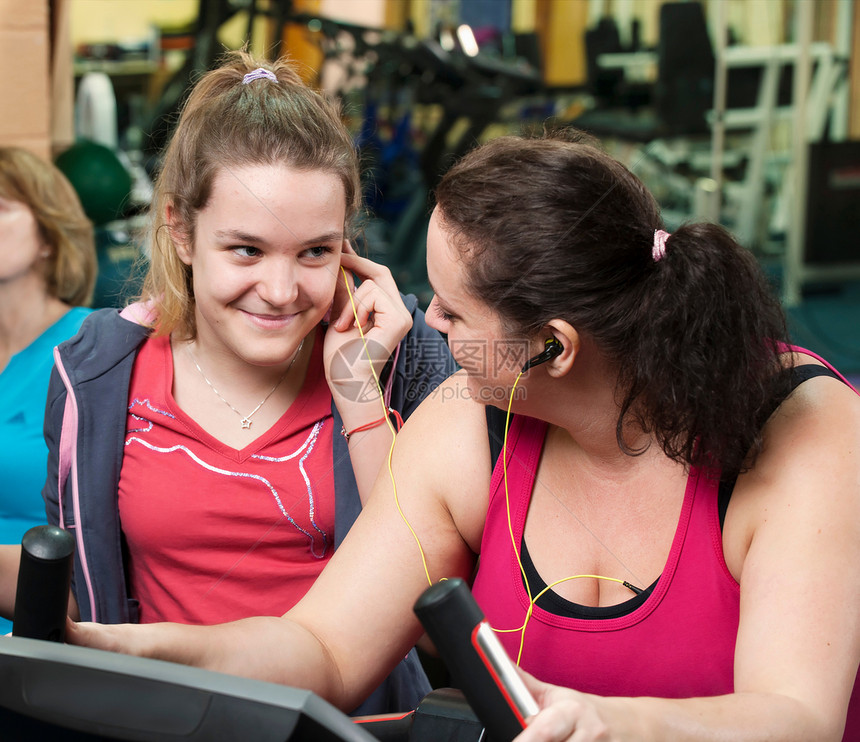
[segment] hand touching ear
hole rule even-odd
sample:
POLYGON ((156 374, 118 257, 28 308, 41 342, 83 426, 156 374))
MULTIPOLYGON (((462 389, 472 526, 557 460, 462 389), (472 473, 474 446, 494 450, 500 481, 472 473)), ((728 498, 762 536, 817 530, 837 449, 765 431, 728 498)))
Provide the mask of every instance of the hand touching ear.
POLYGON ((345 242, 341 258, 341 264, 325 341, 325 365, 329 385, 339 410, 344 418, 351 417, 348 407, 357 401, 349 398, 350 392, 365 382, 370 389, 375 384, 374 373, 378 376, 391 354, 412 326, 412 316, 405 306, 389 269, 356 254, 349 242, 345 242), (332 374, 332 362, 338 355, 349 360, 348 390, 340 374, 332 374), (359 348, 346 347, 352 343, 361 343, 359 348))

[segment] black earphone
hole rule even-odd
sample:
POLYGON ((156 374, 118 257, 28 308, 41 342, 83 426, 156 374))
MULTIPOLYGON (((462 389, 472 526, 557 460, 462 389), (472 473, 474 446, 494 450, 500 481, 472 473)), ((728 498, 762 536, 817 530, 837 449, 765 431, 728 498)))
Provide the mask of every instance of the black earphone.
POLYGON ((561 354, 563 350, 563 346, 555 337, 545 340, 545 349, 539 354, 529 359, 523 367, 521 373, 525 373, 529 368, 546 362, 561 354))

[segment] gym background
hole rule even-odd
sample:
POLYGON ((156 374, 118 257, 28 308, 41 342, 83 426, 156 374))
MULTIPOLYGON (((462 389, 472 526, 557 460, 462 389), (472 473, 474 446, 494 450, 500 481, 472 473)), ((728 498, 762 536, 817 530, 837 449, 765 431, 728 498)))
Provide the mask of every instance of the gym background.
POLYGON ((300 64, 305 80, 340 98, 363 162, 366 206, 363 250, 390 266, 403 290, 430 301, 423 259, 429 194, 448 165, 478 141, 554 121, 588 129, 645 181, 660 201, 668 230, 689 219, 718 221, 730 229, 766 268, 788 311, 794 342, 824 354, 857 382, 860 378, 860 71, 860 0, 271 0, 0 0, 0 144, 19 144, 55 161, 71 180, 97 230, 100 272, 95 301, 98 306, 122 305, 137 289, 131 267, 138 258, 158 155, 190 81, 213 64, 223 50, 247 45, 259 55, 288 54, 300 64))

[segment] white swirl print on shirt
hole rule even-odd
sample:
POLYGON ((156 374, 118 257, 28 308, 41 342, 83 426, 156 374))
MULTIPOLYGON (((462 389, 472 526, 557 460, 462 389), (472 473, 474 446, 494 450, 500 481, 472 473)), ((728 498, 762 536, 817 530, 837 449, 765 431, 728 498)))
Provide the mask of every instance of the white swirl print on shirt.
MULTIPOLYGON (((157 446, 136 435, 128 435, 124 446, 137 443, 154 452, 166 454, 181 452, 202 468, 219 475, 257 480, 268 489, 282 515, 294 528, 308 538, 311 556, 320 560, 325 557, 329 542, 327 534, 315 521, 315 500, 312 484, 303 464, 313 450, 325 422, 321 420, 316 422, 306 439, 293 453, 280 457, 271 457, 253 454, 251 458, 268 462, 282 463, 291 460, 304 453, 298 463, 299 470, 306 485, 309 518, 312 526, 322 540, 320 546, 316 536, 298 524, 285 508, 277 489, 270 480, 260 475, 239 471, 230 471, 206 462, 186 446, 180 444, 168 447, 157 446)), ((144 406, 152 412, 174 419, 172 414, 152 406, 148 399, 134 399, 129 408, 129 414, 136 420, 147 423, 145 427, 129 429, 126 434, 151 432, 154 422, 131 412, 135 405, 144 406)))
POLYGON ((314 540, 311 540, 311 554, 319 559, 324 557, 328 544, 327 534, 315 523, 315 509, 313 488, 309 477, 304 467, 304 462, 312 452, 319 434, 323 426, 323 421, 319 420, 315 425, 302 447, 292 454, 282 457, 270 457, 258 454, 252 454, 252 458, 265 461, 278 463, 290 460, 307 448, 298 465, 301 474, 306 486, 309 508, 309 516, 311 524, 323 539, 322 553, 318 554, 314 551, 314 540))
MULTIPOLYGON (((150 432, 153 426, 153 422, 132 412, 135 405, 144 406, 152 412, 163 415, 168 418, 175 419, 174 415, 166 411, 153 407, 148 399, 142 400, 135 398, 129 406, 129 413, 134 419, 146 424, 146 426, 141 428, 130 428, 126 430, 127 434, 132 433, 150 432)), ((125 442, 127 446, 128 441, 125 442)))

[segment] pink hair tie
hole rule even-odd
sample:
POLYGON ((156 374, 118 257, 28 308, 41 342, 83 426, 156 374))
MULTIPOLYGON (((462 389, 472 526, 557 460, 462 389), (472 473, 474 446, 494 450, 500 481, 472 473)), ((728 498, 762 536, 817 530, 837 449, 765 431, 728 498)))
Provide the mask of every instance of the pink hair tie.
POLYGON ((666 254, 666 243, 671 234, 665 231, 657 229, 654 233, 654 240, 652 248, 652 257, 655 262, 659 262, 666 254))
POLYGON ((257 69, 244 75, 242 82, 244 84, 248 84, 255 80, 265 78, 277 83, 278 79, 274 73, 268 70, 261 68, 257 68, 257 69))

